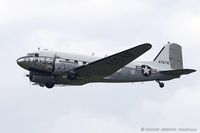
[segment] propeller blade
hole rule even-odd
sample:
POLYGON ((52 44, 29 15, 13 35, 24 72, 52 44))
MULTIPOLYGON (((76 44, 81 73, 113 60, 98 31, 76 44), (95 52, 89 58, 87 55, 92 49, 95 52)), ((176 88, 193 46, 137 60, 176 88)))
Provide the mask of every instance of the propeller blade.
POLYGON ((57 57, 57 55, 55 54, 52 65, 52 72, 54 72, 55 68, 55 64, 57 57))

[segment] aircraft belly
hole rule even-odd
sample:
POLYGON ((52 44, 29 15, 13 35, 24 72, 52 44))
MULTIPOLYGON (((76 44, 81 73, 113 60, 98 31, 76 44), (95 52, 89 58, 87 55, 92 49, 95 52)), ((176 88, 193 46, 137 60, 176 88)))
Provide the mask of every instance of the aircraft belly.
POLYGON ((75 80, 72 81, 67 78, 67 75, 63 75, 56 77, 56 81, 58 84, 75 85, 83 85, 88 83, 101 82, 111 83, 134 82, 141 82, 145 81, 160 80, 169 80, 173 78, 175 77, 173 77, 161 74, 158 72, 153 72, 148 75, 144 75, 144 73, 136 68, 130 68, 124 67, 126 68, 123 68, 111 75, 106 77, 102 77, 101 75, 98 75, 90 77, 79 77, 75 80))
POLYGON ((72 85, 83 85, 88 83, 88 79, 86 78, 83 79, 81 78, 82 79, 78 78, 75 80, 69 80, 67 77, 67 75, 62 75, 60 76, 55 77, 56 82, 57 84, 72 85))

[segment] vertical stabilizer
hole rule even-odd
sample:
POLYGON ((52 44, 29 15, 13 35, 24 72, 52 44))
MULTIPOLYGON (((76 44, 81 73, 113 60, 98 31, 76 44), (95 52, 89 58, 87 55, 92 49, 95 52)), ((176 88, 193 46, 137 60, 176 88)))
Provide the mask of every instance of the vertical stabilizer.
POLYGON ((162 48, 162 49, 159 53, 154 60, 154 62, 158 64, 158 66, 162 67, 166 69, 183 69, 182 51, 182 47, 179 45, 174 43, 170 43, 168 44, 162 48))

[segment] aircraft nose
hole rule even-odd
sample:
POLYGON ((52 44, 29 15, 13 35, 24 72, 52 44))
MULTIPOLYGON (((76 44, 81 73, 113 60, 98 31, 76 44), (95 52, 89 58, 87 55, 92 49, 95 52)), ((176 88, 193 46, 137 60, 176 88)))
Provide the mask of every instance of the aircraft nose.
POLYGON ((28 69, 28 64, 26 62, 24 57, 20 57, 22 58, 17 59, 17 64, 21 67, 25 69, 28 69))
POLYGON ((24 61, 24 59, 23 58, 19 58, 18 60, 17 58, 17 63, 19 66, 23 66, 22 65, 24 61))
POLYGON ((19 65, 25 60, 23 58, 19 58, 18 60, 17 58, 17 64, 19 65))

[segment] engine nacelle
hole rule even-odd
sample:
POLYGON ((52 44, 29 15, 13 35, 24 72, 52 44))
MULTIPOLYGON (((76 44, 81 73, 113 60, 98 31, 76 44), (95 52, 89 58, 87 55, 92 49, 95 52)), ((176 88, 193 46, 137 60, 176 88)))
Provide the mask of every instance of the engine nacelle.
POLYGON ((52 76, 48 75, 44 75, 34 74, 30 74, 30 78, 29 76, 30 80, 30 81, 38 83, 45 83, 54 82, 54 78, 52 76))

